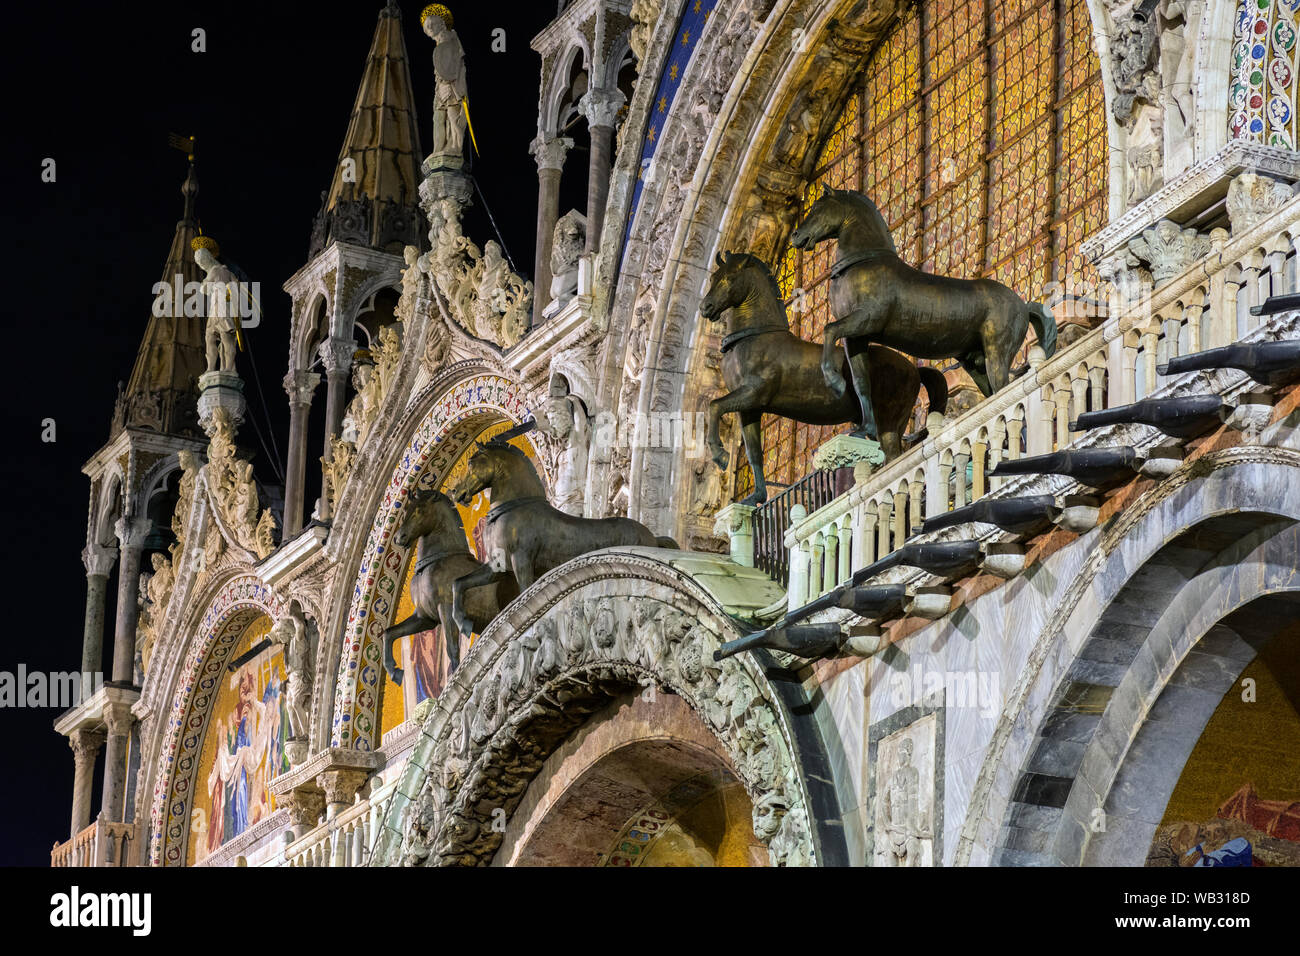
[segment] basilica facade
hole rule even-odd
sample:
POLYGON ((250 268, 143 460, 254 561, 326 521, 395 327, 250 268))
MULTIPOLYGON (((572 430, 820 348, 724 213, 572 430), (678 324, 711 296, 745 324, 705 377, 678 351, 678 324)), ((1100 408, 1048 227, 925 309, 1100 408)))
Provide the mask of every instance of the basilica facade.
POLYGON ((90 481, 83 671, 110 679, 57 723, 76 760, 70 831, 52 850, 54 866, 731 865, 870 866, 1300 864, 1300 446, 1292 368, 1299 370, 1296 4, 1276 0, 568 0, 539 35, 536 259, 512 264, 498 242, 463 225, 477 196, 466 168, 474 80, 446 5, 418 13, 429 48, 408 52, 398 3, 384 5, 306 263, 283 284, 294 305, 282 356, 291 433, 283 477, 258 473, 239 439, 247 419, 237 277, 197 225, 193 165, 162 284, 200 288, 203 310, 155 309, 104 446, 84 467, 90 481), (428 69, 435 80, 430 144, 410 74, 428 69), (581 160, 586 207, 560 209, 561 178, 581 160), (966 315, 976 344, 943 344, 966 315))

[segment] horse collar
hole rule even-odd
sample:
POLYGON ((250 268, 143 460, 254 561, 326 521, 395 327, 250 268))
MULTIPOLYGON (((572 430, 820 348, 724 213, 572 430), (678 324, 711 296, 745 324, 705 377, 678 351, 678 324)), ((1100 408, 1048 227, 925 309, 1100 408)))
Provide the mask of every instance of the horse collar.
POLYGON ((426 555, 418 560, 412 573, 417 575, 428 566, 445 558, 452 556, 472 553, 467 549, 462 548, 441 551, 426 555))
POLYGON ((720 348, 724 354, 741 341, 748 338, 762 334, 779 331, 789 331, 788 326, 784 325, 773 325, 748 328, 735 331, 728 334, 723 338, 720 348))
POLYGON ((879 258, 897 258, 897 253, 892 250, 884 249, 875 249, 860 253, 850 258, 838 261, 832 268, 830 274, 830 279, 835 280, 852 267, 879 258))
POLYGON ((505 514, 521 506, 541 502, 546 503, 547 499, 543 496, 525 496, 493 506, 486 515, 486 520, 490 525, 505 514))

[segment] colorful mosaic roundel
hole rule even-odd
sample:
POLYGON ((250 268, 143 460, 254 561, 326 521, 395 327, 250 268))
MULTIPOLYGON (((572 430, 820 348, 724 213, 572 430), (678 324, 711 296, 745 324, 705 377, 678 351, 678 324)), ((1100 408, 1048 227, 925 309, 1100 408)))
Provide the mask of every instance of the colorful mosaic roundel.
POLYGON ((497 375, 483 375, 460 382, 439 400, 418 426, 396 468, 376 514, 357 575, 347 621, 337 680, 331 734, 332 746, 369 751, 376 743, 382 662, 382 636, 400 599, 404 555, 391 546, 391 539, 400 524, 405 500, 425 474, 449 469, 465 443, 481 428, 465 426, 478 421, 498 420, 504 416, 516 422, 523 420, 528 411, 517 385, 497 375))
POLYGON ((1232 79, 1229 91, 1229 136, 1293 150, 1297 137, 1295 109, 1297 87, 1296 55, 1297 37, 1296 15, 1300 0, 1241 0, 1235 20, 1232 60, 1232 79))

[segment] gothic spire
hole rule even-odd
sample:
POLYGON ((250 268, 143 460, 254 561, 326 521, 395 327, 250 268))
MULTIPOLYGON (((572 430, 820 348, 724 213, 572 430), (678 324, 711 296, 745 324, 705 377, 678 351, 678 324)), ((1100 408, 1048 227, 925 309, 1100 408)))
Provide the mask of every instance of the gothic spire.
POLYGON ((201 316, 186 314, 184 292, 186 284, 200 282, 203 277, 191 254, 191 240, 199 233, 194 203, 199 190, 196 169, 192 158, 181 191, 184 198, 183 215, 177 224, 160 281, 170 289, 163 297, 155 295, 145 330, 126 389, 119 397, 113 424, 114 433, 123 425, 143 427, 170 434, 186 434, 193 430, 196 420, 197 378, 205 369, 201 316))
POLYGON ((313 230, 311 257, 333 240, 362 245, 401 255, 403 245, 421 243, 422 228, 418 204, 420 149, 413 90, 399 6, 390 0, 380 13, 378 22, 332 182, 313 230))

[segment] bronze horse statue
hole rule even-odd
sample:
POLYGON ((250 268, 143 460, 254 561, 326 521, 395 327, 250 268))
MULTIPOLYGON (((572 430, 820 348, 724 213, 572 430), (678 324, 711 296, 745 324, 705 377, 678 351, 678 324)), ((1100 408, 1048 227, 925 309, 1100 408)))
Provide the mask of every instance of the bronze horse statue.
MULTIPOLYGON (((840 340, 880 343, 922 359, 956 358, 986 397, 1007 385, 1012 376, 1011 363, 1032 323, 1045 354, 1050 357, 1056 349, 1056 323, 1050 310, 1039 304, 1027 304, 1011 289, 992 279, 958 279, 928 274, 905 264, 898 256, 886 222, 874 204, 863 194, 847 190, 825 189, 790 236, 793 247, 806 250, 827 239, 838 239, 837 260, 831 271, 830 306, 836 321, 826 323, 821 362, 824 379, 837 395, 847 388, 839 364, 834 361, 834 345, 840 340)), ((869 391, 855 379, 862 366, 852 369, 859 393, 869 391)), ((866 427, 870 434, 875 426, 868 409, 866 427)))
POLYGON ((839 371, 841 377, 851 375, 856 388, 871 388, 870 394, 835 392, 825 382, 820 365, 822 346, 797 338, 789 329, 778 285, 767 265, 747 252, 716 256, 717 267, 699 313, 711 322, 730 312, 728 331, 722 342, 722 374, 728 393, 711 401, 707 442, 716 464, 725 470, 730 458, 718 435, 722 415, 739 413, 745 450, 754 476, 754 492, 741 503, 756 505, 767 500, 760 419, 765 412, 813 425, 855 424, 859 436, 865 435, 864 414, 874 410, 879 426, 879 440, 888 460, 903 452, 903 435, 922 383, 927 391, 931 410, 942 413, 946 407, 948 390, 943 374, 932 368, 921 368, 894 350, 857 341, 847 343, 839 371))
MULTIPOLYGON (((436 489, 412 494, 407 501, 406 515, 394 536, 394 544, 404 548, 417 541, 416 562, 409 588, 416 612, 404 621, 387 628, 384 633, 384 666, 390 677, 400 686, 403 672, 396 665, 392 647, 399 638, 441 627, 451 672, 458 668, 460 631, 453 621, 453 582, 485 567, 470 552, 459 511, 448 496, 436 489)), ((517 595, 519 589, 510 575, 495 576, 491 583, 469 589, 463 595, 464 615, 472 624, 471 633, 481 633, 505 605, 517 595)))
POLYGON ((453 618, 463 634, 473 633, 473 624, 468 614, 468 592, 492 583, 511 573, 520 591, 528 587, 541 575, 583 554, 614 546, 641 546, 677 549, 677 543, 672 538, 656 536, 641 523, 622 517, 591 519, 573 516, 552 507, 546 496, 546 490, 534 466, 523 452, 504 440, 531 429, 535 423, 529 422, 482 444, 468 463, 468 472, 452 491, 453 499, 467 505, 479 491, 491 488, 491 507, 484 520, 483 551, 489 562, 453 582, 453 618))

